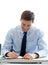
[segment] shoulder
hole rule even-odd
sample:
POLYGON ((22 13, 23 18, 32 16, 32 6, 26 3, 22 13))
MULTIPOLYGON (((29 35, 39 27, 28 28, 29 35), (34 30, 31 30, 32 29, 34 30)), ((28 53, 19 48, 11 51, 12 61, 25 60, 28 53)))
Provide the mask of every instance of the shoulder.
POLYGON ((14 34, 20 29, 20 25, 16 26, 15 28, 11 28, 7 33, 7 36, 9 34, 10 35, 14 34))
POLYGON ((39 36, 43 36, 44 35, 43 31, 38 28, 34 27, 31 27, 31 32, 32 30, 34 34, 39 36))

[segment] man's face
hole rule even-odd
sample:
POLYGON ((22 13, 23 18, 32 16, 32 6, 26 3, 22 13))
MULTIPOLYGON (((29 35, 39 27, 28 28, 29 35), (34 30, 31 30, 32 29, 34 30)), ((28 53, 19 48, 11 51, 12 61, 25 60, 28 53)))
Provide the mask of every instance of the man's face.
POLYGON ((23 31, 26 32, 30 29, 32 22, 32 20, 28 21, 23 19, 21 19, 21 26, 23 31))

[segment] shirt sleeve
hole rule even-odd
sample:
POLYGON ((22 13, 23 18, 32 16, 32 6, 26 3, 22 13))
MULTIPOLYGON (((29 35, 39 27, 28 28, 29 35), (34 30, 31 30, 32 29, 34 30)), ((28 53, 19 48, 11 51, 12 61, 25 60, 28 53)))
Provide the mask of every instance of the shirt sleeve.
POLYGON ((37 43, 38 43, 38 52, 35 52, 39 54, 39 57, 43 57, 47 56, 48 51, 47 46, 43 39, 43 33, 40 32, 39 35, 37 43))
POLYGON ((2 48, 2 55, 5 56, 5 54, 11 50, 11 46, 12 40, 12 36, 11 29, 7 34, 5 40, 5 42, 2 48))

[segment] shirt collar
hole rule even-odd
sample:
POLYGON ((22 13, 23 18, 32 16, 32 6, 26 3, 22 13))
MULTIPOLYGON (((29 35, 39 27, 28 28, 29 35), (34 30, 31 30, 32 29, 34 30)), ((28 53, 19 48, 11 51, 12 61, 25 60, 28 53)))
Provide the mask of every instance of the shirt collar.
MULTIPOLYGON (((33 31, 33 27, 31 26, 29 30, 28 29, 27 34, 28 34, 32 33, 30 32, 33 31)), ((20 24, 20 33, 23 33, 23 31, 20 24)))
POLYGON ((23 33, 23 31, 21 27, 21 24, 20 26, 20 33, 23 33))

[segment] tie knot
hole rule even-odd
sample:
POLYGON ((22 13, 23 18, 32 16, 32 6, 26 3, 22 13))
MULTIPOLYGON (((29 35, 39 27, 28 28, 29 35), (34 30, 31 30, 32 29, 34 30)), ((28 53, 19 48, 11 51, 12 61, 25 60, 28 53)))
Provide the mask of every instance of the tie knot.
POLYGON ((28 32, 24 32, 24 35, 28 34, 26 33, 28 32))

